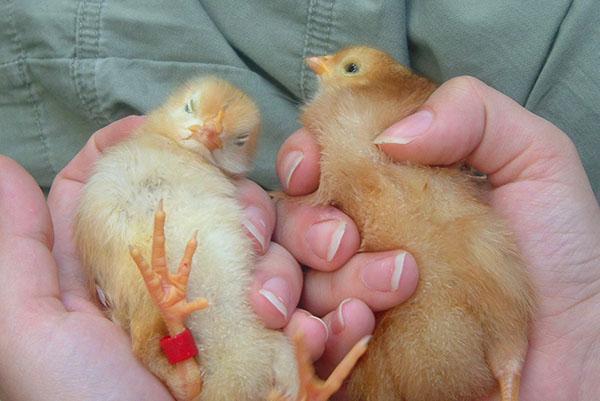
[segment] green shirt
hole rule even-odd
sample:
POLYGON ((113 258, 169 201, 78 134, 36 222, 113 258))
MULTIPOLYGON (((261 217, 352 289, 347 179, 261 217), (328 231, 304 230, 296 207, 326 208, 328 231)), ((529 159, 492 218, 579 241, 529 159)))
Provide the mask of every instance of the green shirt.
POLYGON ((253 178, 268 188, 278 186, 273 167, 277 150, 286 137, 300 126, 297 121, 299 104, 311 96, 316 81, 303 62, 304 56, 328 53, 350 44, 367 44, 387 50, 400 61, 438 82, 463 74, 476 76, 566 131, 576 143, 596 194, 600 194, 600 132, 600 2, 596 0, 463 0, 418 0, 414 1, 338 0, 175 1, 147 0, 110 1, 100 0, 8 0, 0 2, 0 152, 21 162, 46 189, 55 175, 75 154, 95 130, 131 113, 144 113, 160 104, 170 91, 189 78, 201 74, 216 74, 235 83, 251 94, 260 105, 265 125, 253 178))

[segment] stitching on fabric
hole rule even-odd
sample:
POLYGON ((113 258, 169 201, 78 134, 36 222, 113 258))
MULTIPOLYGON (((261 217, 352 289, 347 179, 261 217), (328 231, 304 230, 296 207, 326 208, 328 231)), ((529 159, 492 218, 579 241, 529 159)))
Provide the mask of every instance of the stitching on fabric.
POLYGON ((74 52, 72 60, 70 64, 70 70, 71 78, 73 82, 76 94, 85 107, 85 100, 83 99, 82 92, 80 85, 79 86, 78 71, 77 67, 79 60, 79 37, 81 30, 82 21, 80 16, 85 3, 85 0, 79 2, 75 16, 75 21, 74 25, 75 29, 74 36, 75 41, 74 52))
POLYGON ((98 19, 100 15, 102 4, 97 2, 84 0, 79 3, 77 13, 75 42, 75 53, 72 65, 72 78, 74 82, 77 95, 85 109, 90 119, 100 126, 105 125, 111 120, 102 113, 97 99, 96 68, 98 61, 99 31, 100 28, 98 19), (86 60, 93 61, 92 67, 82 62, 86 60), (95 15, 91 14, 92 9, 95 5, 96 11, 95 15), (94 23, 95 16, 96 26, 90 25, 94 23))
POLYGON ((6 62, 0 63, 0 69, 1 67, 10 66, 16 64, 17 64, 21 61, 18 59, 14 60, 13 60, 6 62))
POLYGON ((331 34, 333 30, 333 28, 335 17, 335 8, 336 0, 332 0, 330 4, 329 11, 329 17, 327 25, 326 38, 325 37, 326 45, 326 49, 329 54, 331 52, 335 49, 331 49, 333 44, 331 38, 331 34))
POLYGON ((99 117, 103 118, 106 123, 110 122, 111 119, 108 113, 101 105, 99 98, 99 94, 97 82, 97 77, 98 63, 100 59, 100 48, 101 26, 101 22, 102 12, 105 4, 105 0, 100 0, 97 11, 96 22, 95 42, 94 47, 95 47, 96 57, 94 57, 93 80, 93 101, 97 107, 99 117))
POLYGON ((329 0, 326 5, 322 5, 313 15, 315 23, 315 28, 312 35, 314 48, 315 51, 321 51, 326 52, 329 47, 329 38, 331 30, 331 22, 333 7, 333 1, 329 0))
MULTIPOLYGON (((161 60, 131 57, 110 56, 106 57, 89 57, 91 58, 81 57, 77 60, 109 60, 113 59, 118 60, 125 60, 145 62, 156 63, 187 64, 201 66, 209 66, 212 68, 220 68, 253 73, 253 71, 239 67, 223 64, 205 63, 194 61, 161 60)), ((64 61, 73 60, 73 57, 25 57, 24 61, 64 61)), ((18 60, 15 60, 0 64, 1 67, 17 63, 20 61, 18 60)))
POLYGON ((300 80, 300 94, 303 99, 307 99, 306 87, 305 87, 307 76, 307 67, 304 61, 308 54, 308 51, 310 39, 310 34, 312 27, 312 16, 315 4, 317 0, 309 0, 309 6, 307 12, 307 20, 304 41, 302 53, 301 63, 300 80))
POLYGON ((105 0, 100 0, 98 7, 96 19, 96 27, 95 44, 96 52, 99 57, 100 54, 100 46, 101 26, 101 22, 102 12, 105 4, 105 0))
POLYGON ((545 68, 549 58, 551 54, 552 54, 563 25, 573 6, 574 0, 571 0, 558 26, 550 44, 548 50, 540 67, 537 75, 531 87, 523 105, 527 108, 533 107, 535 105, 530 105, 529 103, 531 95, 534 89, 537 85, 541 75, 545 68))
POLYGON ((58 171, 56 167, 52 162, 48 137, 45 132, 41 119, 42 114, 41 109, 41 102, 34 89, 33 84, 26 70, 26 61, 27 57, 19 36, 14 19, 14 10, 12 1, 7 1, 6 3, 12 42, 19 54, 16 63, 20 77, 28 92, 29 100, 33 106, 34 114, 34 119, 38 132, 38 136, 42 145, 48 165, 54 176, 58 171))
POLYGON ((304 60, 308 54, 329 53, 332 46, 331 39, 331 34, 333 27, 333 20, 335 0, 322 1, 316 0, 311 0, 309 4, 303 50, 302 55, 302 63, 300 81, 300 89, 302 98, 307 99, 309 94, 307 84, 309 80, 309 72, 304 60))

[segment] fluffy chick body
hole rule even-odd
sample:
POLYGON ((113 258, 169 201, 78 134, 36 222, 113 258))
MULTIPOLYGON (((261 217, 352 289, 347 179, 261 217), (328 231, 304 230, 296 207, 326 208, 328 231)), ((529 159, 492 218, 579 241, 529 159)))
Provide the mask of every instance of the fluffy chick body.
POLYGON ((518 382, 527 347, 527 333, 533 307, 532 289, 513 239, 504 224, 482 200, 481 189, 465 174, 454 168, 440 168, 393 162, 372 143, 375 137, 392 124, 414 112, 435 89, 435 85, 398 64, 385 53, 366 48, 351 48, 327 58, 327 70, 315 99, 308 104, 301 121, 317 139, 322 149, 320 186, 309 202, 336 205, 354 219, 362 235, 362 251, 405 249, 415 257, 420 271, 420 281, 414 296, 405 303, 379 315, 375 332, 368 351, 356 368, 350 380, 348 391, 352 400, 371 401, 391 401, 474 400, 492 392, 497 380, 507 384, 506 393, 510 393, 518 382), (350 62, 360 65, 361 74, 348 73, 350 62))
MULTIPOLYGON (((167 104, 150 115, 146 123, 127 140, 111 148, 96 166, 96 170, 85 188, 76 225, 76 236, 83 262, 93 280, 105 292, 110 304, 109 317, 130 333, 134 352, 171 390, 183 387, 181 380, 160 349, 159 340, 167 334, 166 328, 129 253, 128 245, 135 246, 145 255, 149 255, 153 229, 153 217, 161 198, 167 215, 166 230, 168 266, 176 266, 190 238, 197 230, 198 250, 194 256, 188 287, 188 298, 206 297, 210 302, 209 308, 191 315, 187 322, 199 349, 204 385, 199 399, 203 401, 263 401, 274 387, 283 393, 294 394, 298 391, 297 372, 293 348, 282 333, 266 329, 246 301, 255 259, 251 242, 242 231, 242 211, 235 198, 235 188, 230 177, 223 170, 239 173, 247 168, 258 133, 258 111, 248 97, 226 82, 210 78, 191 83, 174 95, 167 104), (196 96, 196 106, 211 114, 225 104, 224 130, 246 132, 252 130, 246 154, 241 155, 225 144, 220 155, 208 152, 197 143, 185 138, 187 134, 180 131, 182 119, 194 118, 183 112, 191 96, 196 96)), ((186 399, 186 394, 175 394, 177 399, 186 399)))

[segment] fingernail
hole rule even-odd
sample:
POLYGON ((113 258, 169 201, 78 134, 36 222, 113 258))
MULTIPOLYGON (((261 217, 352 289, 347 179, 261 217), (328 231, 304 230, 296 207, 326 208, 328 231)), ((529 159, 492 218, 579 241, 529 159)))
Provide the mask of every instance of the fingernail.
POLYGON ((392 257, 389 257, 373 261, 364 266, 361 277, 361 279, 366 287, 372 290, 385 292, 389 292, 398 290, 400 286, 400 282, 406 259, 408 253, 402 252, 392 257))
POLYGON ((407 144, 411 142, 426 131, 430 126, 433 120, 433 113, 428 110, 421 110, 405 118, 387 129, 377 137, 375 138, 374 143, 377 144, 407 144))
POLYGON ((339 248, 346 229, 346 223, 339 220, 332 219, 313 224, 306 234, 306 240, 312 252, 320 258, 330 262, 333 260, 339 248))
POLYGON ((296 169, 304 158, 304 154, 300 151, 293 151, 286 155, 283 161, 284 183, 285 189, 288 189, 293 175, 296 169))
POLYGON ((260 246, 263 253, 266 249, 266 245, 267 237, 266 235, 267 227, 263 216, 264 214, 263 210, 257 207, 253 206, 249 206, 244 209, 244 217, 242 221, 243 225, 252 236, 256 239, 260 246))
POLYGON ((329 329, 326 323, 321 319, 312 315, 308 317, 311 319, 313 319, 318 322, 324 327, 326 334, 325 342, 329 337, 329 329))
POLYGON ((344 330, 345 326, 345 318, 344 314, 345 310, 345 307, 352 299, 349 298, 341 302, 336 311, 331 322, 331 330, 334 334, 338 335, 344 330))
POLYGON ((286 281, 280 277, 273 277, 265 282, 259 292, 264 298, 268 301, 282 314, 285 319, 287 319, 288 313, 287 304, 289 300, 289 288, 286 281))

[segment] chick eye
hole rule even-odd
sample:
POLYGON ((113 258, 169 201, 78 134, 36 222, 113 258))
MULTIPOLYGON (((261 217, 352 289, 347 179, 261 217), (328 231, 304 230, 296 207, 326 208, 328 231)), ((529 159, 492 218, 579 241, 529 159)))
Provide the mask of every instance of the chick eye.
POLYGON ((248 141, 250 134, 249 132, 245 132, 247 133, 243 133, 237 136, 234 141, 234 144, 241 147, 242 146, 248 141))
POLYGON ((359 70, 359 66, 355 63, 349 63, 344 66, 345 73, 354 74, 358 72, 359 70))
POLYGON ((193 99, 189 99, 189 101, 185 104, 184 111, 191 114, 194 110, 194 108, 193 99))

